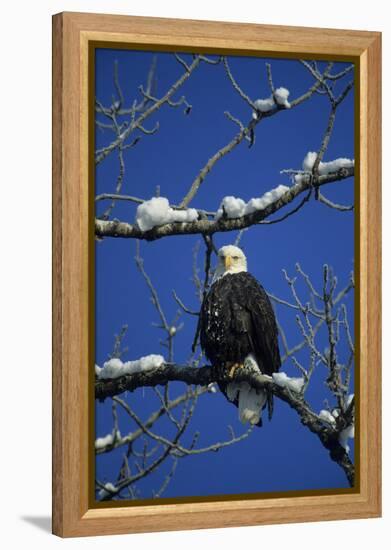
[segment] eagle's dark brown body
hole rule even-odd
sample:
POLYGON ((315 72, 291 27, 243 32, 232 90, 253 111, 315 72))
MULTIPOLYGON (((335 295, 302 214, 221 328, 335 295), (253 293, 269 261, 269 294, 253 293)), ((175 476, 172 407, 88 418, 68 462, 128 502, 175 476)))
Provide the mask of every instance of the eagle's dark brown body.
POLYGON ((281 363, 278 342, 278 331, 273 309, 269 299, 264 289, 250 273, 245 272, 234 274, 228 274, 222 277, 213 284, 203 303, 201 311, 201 328, 200 333, 201 345, 210 361, 216 366, 230 362, 242 362, 252 352, 262 373, 270 375, 279 370, 281 363))
MULTIPOLYGON (((253 355, 261 372, 270 375, 280 369, 281 362, 278 344, 278 330, 272 305, 264 289, 249 272, 241 272, 234 274, 227 274, 214 282, 204 300, 200 315, 200 339, 202 348, 214 367, 228 369, 234 364, 243 364, 247 356, 253 355)), ((269 402, 271 412, 271 396, 269 402)))

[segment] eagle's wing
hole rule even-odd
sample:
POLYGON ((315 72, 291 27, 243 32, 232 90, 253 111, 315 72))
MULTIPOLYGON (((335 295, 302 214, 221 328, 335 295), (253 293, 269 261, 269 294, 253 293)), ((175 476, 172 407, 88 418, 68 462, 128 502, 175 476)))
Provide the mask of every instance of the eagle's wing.
MULTIPOLYGON (((273 308, 269 298, 263 287, 258 282, 255 278, 248 274, 247 281, 248 289, 244 294, 246 315, 248 328, 247 334, 258 365, 262 373, 269 375, 279 370, 281 365, 281 361, 278 343, 278 329, 273 308)), ((269 421, 273 413, 273 394, 267 390, 267 404, 269 421)))
POLYGON ((259 367, 262 372, 269 375, 279 370, 281 363, 278 341, 278 329, 273 308, 269 298, 263 288, 254 277, 247 273, 246 280, 240 302, 240 311, 237 312, 237 321, 241 326, 240 328, 246 333, 249 340, 259 367))

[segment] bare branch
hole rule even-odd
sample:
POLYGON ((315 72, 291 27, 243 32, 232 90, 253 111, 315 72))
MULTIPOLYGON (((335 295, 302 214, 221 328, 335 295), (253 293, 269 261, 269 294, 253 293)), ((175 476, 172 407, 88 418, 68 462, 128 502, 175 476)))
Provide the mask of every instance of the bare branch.
POLYGON ((244 132, 245 128, 242 122, 237 118, 232 115, 229 111, 225 111, 224 114, 227 118, 233 122, 238 125, 241 131, 244 132))
POLYGON ((188 72, 190 71, 189 65, 186 63, 184 59, 180 57, 177 53, 174 53, 174 55, 177 61, 181 64, 184 69, 188 72))
POLYGON ((250 98, 242 89, 238 84, 235 79, 230 69, 228 62, 227 57, 224 56, 222 59, 223 59, 223 64, 227 75, 232 85, 236 91, 240 96, 251 108, 251 109, 256 110, 256 108, 253 102, 250 98))
POLYGON ((154 491, 153 494, 154 498, 160 498, 168 486, 174 475, 177 467, 178 462, 178 458, 173 456, 172 461, 172 466, 169 472, 166 476, 164 481, 158 491, 154 491))
POLYGON ((98 164, 104 160, 108 155, 122 143, 123 143, 132 132, 140 127, 144 121, 159 109, 166 103, 168 102, 175 93, 184 83, 190 76, 195 69, 197 68, 201 61, 199 57, 196 56, 189 68, 170 88, 159 100, 155 102, 128 126, 116 139, 96 156, 95 162, 98 164))
POLYGON ((114 193, 103 193, 96 196, 95 199, 96 202, 104 200, 113 200, 128 201, 133 202, 138 204, 142 204, 146 200, 136 197, 127 195, 123 195, 114 193))
POLYGON ((136 254, 135 258, 136 264, 138 268, 146 282, 151 294, 152 303, 156 308, 162 323, 162 328, 169 332, 170 328, 163 310, 156 290, 149 276, 146 272, 144 268, 144 262, 140 255, 140 244, 138 240, 136 243, 136 254))
MULTIPOLYGON (((206 393, 209 391, 207 387, 200 387, 189 392, 187 391, 169 402, 167 405, 162 406, 150 415, 147 420, 144 421, 144 425, 148 428, 152 427, 168 410, 170 411, 184 404, 189 399, 194 397, 193 392, 198 397, 206 393)), ((128 434, 116 439, 113 443, 103 446, 96 450, 96 454, 100 454, 111 451, 113 449, 127 445, 131 445, 142 436, 144 432, 140 429, 136 429, 128 434)))
POLYGON ((176 290, 172 290, 173 294, 175 300, 178 304, 183 310, 185 312, 189 314, 194 316, 198 316, 199 314, 200 313, 192 310, 191 310, 184 305, 182 301, 177 295, 175 291, 176 290))
MULTIPOLYGON (((121 190, 125 174, 125 166, 122 147, 118 148, 119 169, 119 173, 117 177, 117 180, 115 188, 115 194, 119 194, 121 190)), ((108 219, 111 213, 115 206, 116 201, 117 200, 113 199, 109 207, 105 211, 101 217, 101 219, 106 220, 108 219)))
POLYGON ((132 410, 125 402, 117 397, 112 399, 123 408, 147 436, 152 439, 171 449, 171 453, 175 456, 184 456, 202 454, 209 452, 214 452, 238 442, 246 438, 253 431, 254 425, 247 429, 244 433, 237 437, 230 438, 229 440, 215 443, 206 447, 200 448, 187 448, 183 446, 177 441, 174 443, 173 441, 155 433, 148 429, 138 416, 132 410))
POLYGON ((124 100, 124 96, 121 87, 119 83, 118 68, 118 62, 119 61, 115 60, 114 65, 114 82, 115 88, 117 92, 120 103, 118 109, 122 106, 124 105, 125 101, 124 100))
POLYGON ((336 203, 333 202, 327 198, 322 194, 319 191, 318 197, 320 202, 321 202, 329 207, 342 212, 350 211, 354 210, 354 204, 350 205, 343 205, 336 203))
POLYGON ((271 65, 268 63, 266 63, 267 74, 268 78, 269 86, 272 93, 274 95, 275 90, 273 82, 272 72, 271 65))
POLYGON ((346 68, 340 72, 333 75, 328 71, 327 74, 327 78, 330 80, 337 80, 343 78, 343 77, 354 69, 354 64, 350 65, 346 68))

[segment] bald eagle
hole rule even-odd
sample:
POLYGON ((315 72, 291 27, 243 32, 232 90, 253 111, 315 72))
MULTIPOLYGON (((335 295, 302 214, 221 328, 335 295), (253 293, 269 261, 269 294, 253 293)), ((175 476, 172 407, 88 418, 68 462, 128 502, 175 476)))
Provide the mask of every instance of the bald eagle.
POLYGON ((278 329, 272 305, 264 289, 251 274, 247 272, 247 260, 242 250, 236 246, 228 245, 221 248, 218 252, 218 263, 210 290, 204 298, 200 313, 199 326, 201 347, 214 368, 227 370, 233 381, 218 385, 225 396, 239 408, 239 417, 242 422, 262 426, 262 410, 268 405, 270 419, 272 414, 273 396, 265 390, 257 390, 245 382, 234 382, 234 374, 241 368, 257 373, 271 375, 279 370, 281 362, 278 344, 278 329))

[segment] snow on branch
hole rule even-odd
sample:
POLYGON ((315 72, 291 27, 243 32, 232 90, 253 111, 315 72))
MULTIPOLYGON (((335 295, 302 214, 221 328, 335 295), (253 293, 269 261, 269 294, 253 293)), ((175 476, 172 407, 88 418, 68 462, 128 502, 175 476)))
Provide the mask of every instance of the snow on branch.
POLYGON ((276 100, 277 104, 286 108, 289 109, 291 106, 288 100, 289 94, 290 96, 290 91, 287 89, 283 87, 278 87, 274 92, 274 99, 276 100))
POLYGON ((319 416, 321 419, 339 431, 338 440, 340 445, 344 448, 347 454, 350 450, 348 443, 348 439, 354 439, 355 435, 355 426, 353 414, 350 414, 349 409, 353 406, 354 394, 350 394, 345 400, 342 413, 344 417, 342 429, 338 429, 338 424, 341 418, 341 411, 339 408, 335 408, 330 411, 324 409, 320 411, 319 416))
MULTIPOLYGON (((350 169, 354 168, 354 159, 342 158, 338 158, 331 161, 325 162, 320 161, 318 165, 318 171, 319 175, 326 175, 337 172, 343 169, 350 169)), ((317 152, 310 151, 306 155, 303 161, 302 168, 303 169, 301 173, 296 174, 294 178, 295 182, 300 182, 306 176, 310 176, 313 172, 314 166, 318 156, 317 152)))
POLYGON ((174 222, 192 222, 198 219, 198 214, 197 210, 193 208, 184 210, 174 209, 170 207, 168 199, 164 197, 155 197, 144 202, 138 206, 136 214, 136 223, 140 230, 144 232, 153 229, 154 227, 174 222))
POLYGON ((107 499, 108 496, 112 496, 116 494, 117 494, 117 488, 110 482, 109 482, 105 484, 104 485, 99 483, 98 484, 101 488, 98 494, 99 498, 99 499, 103 500, 107 499))
POLYGON ((335 425, 336 421, 336 420, 332 413, 327 410, 322 409, 319 413, 319 418, 324 421, 333 426, 335 425))
POLYGON ((346 453, 348 453, 350 449, 349 445, 348 444, 348 439, 354 439, 355 433, 355 428, 353 423, 342 430, 339 435, 339 441, 340 445, 344 448, 346 453))
POLYGON ((263 210, 274 202, 281 198, 290 189, 286 186, 281 185, 267 192, 260 198, 252 198, 246 203, 243 199, 230 196, 224 197, 216 214, 216 219, 220 219, 221 217, 234 218, 239 218, 246 215, 251 214, 259 210, 263 210))
POLYGON ((164 356, 151 354, 140 358, 140 359, 123 363, 120 358, 111 358, 109 361, 105 362, 102 368, 97 365, 95 367, 95 372, 98 379, 115 379, 126 375, 153 370, 160 367, 164 362, 164 356))
POLYGON ((119 430, 115 431, 117 432, 107 434, 106 436, 98 438, 95 441, 95 451, 99 451, 105 448, 113 446, 116 440, 121 440, 121 434, 119 430))
POLYGON ((211 235, 215 233, 244 229, 260 222, 290 203, 298 196, 316 186, 320 186, 343 180, 354 175, 354 167, 350 166, 331 173, 311 177, 306 175, 276 199, 262 209, 257 209, 251 213, 246 214, 237 218, 230 218, 226 219, 222 217, 216 220, 199 219, 191 222, 173 222, 158 226, 148 231, 142 231, 138 226, 116 220, 95 220, 95 236, 102 237, 134 238, 151 241, 165 237, 177 235, 198 234, 211 235))
POLYGON ((285 372, 278 372, 273 374, 273 379, 275 383, 279 386, 283 388, 287 388, 292 391, 299 393, 301 392, 304 386, 305 381, 303 377, 299 378, 294 378, 288 377, 285 372))
POLYGON ((266 113, 271 111, 282 107, 290 110, 291 105, 288 100, 289 94, 290 96, 290 91, 283 87, 279 87, 281 88, 276 89, 270 97, 265 99, 258 99, 254 101, 255 112, 253 110, 253 118, 257 119, 260 113, 266 113))

